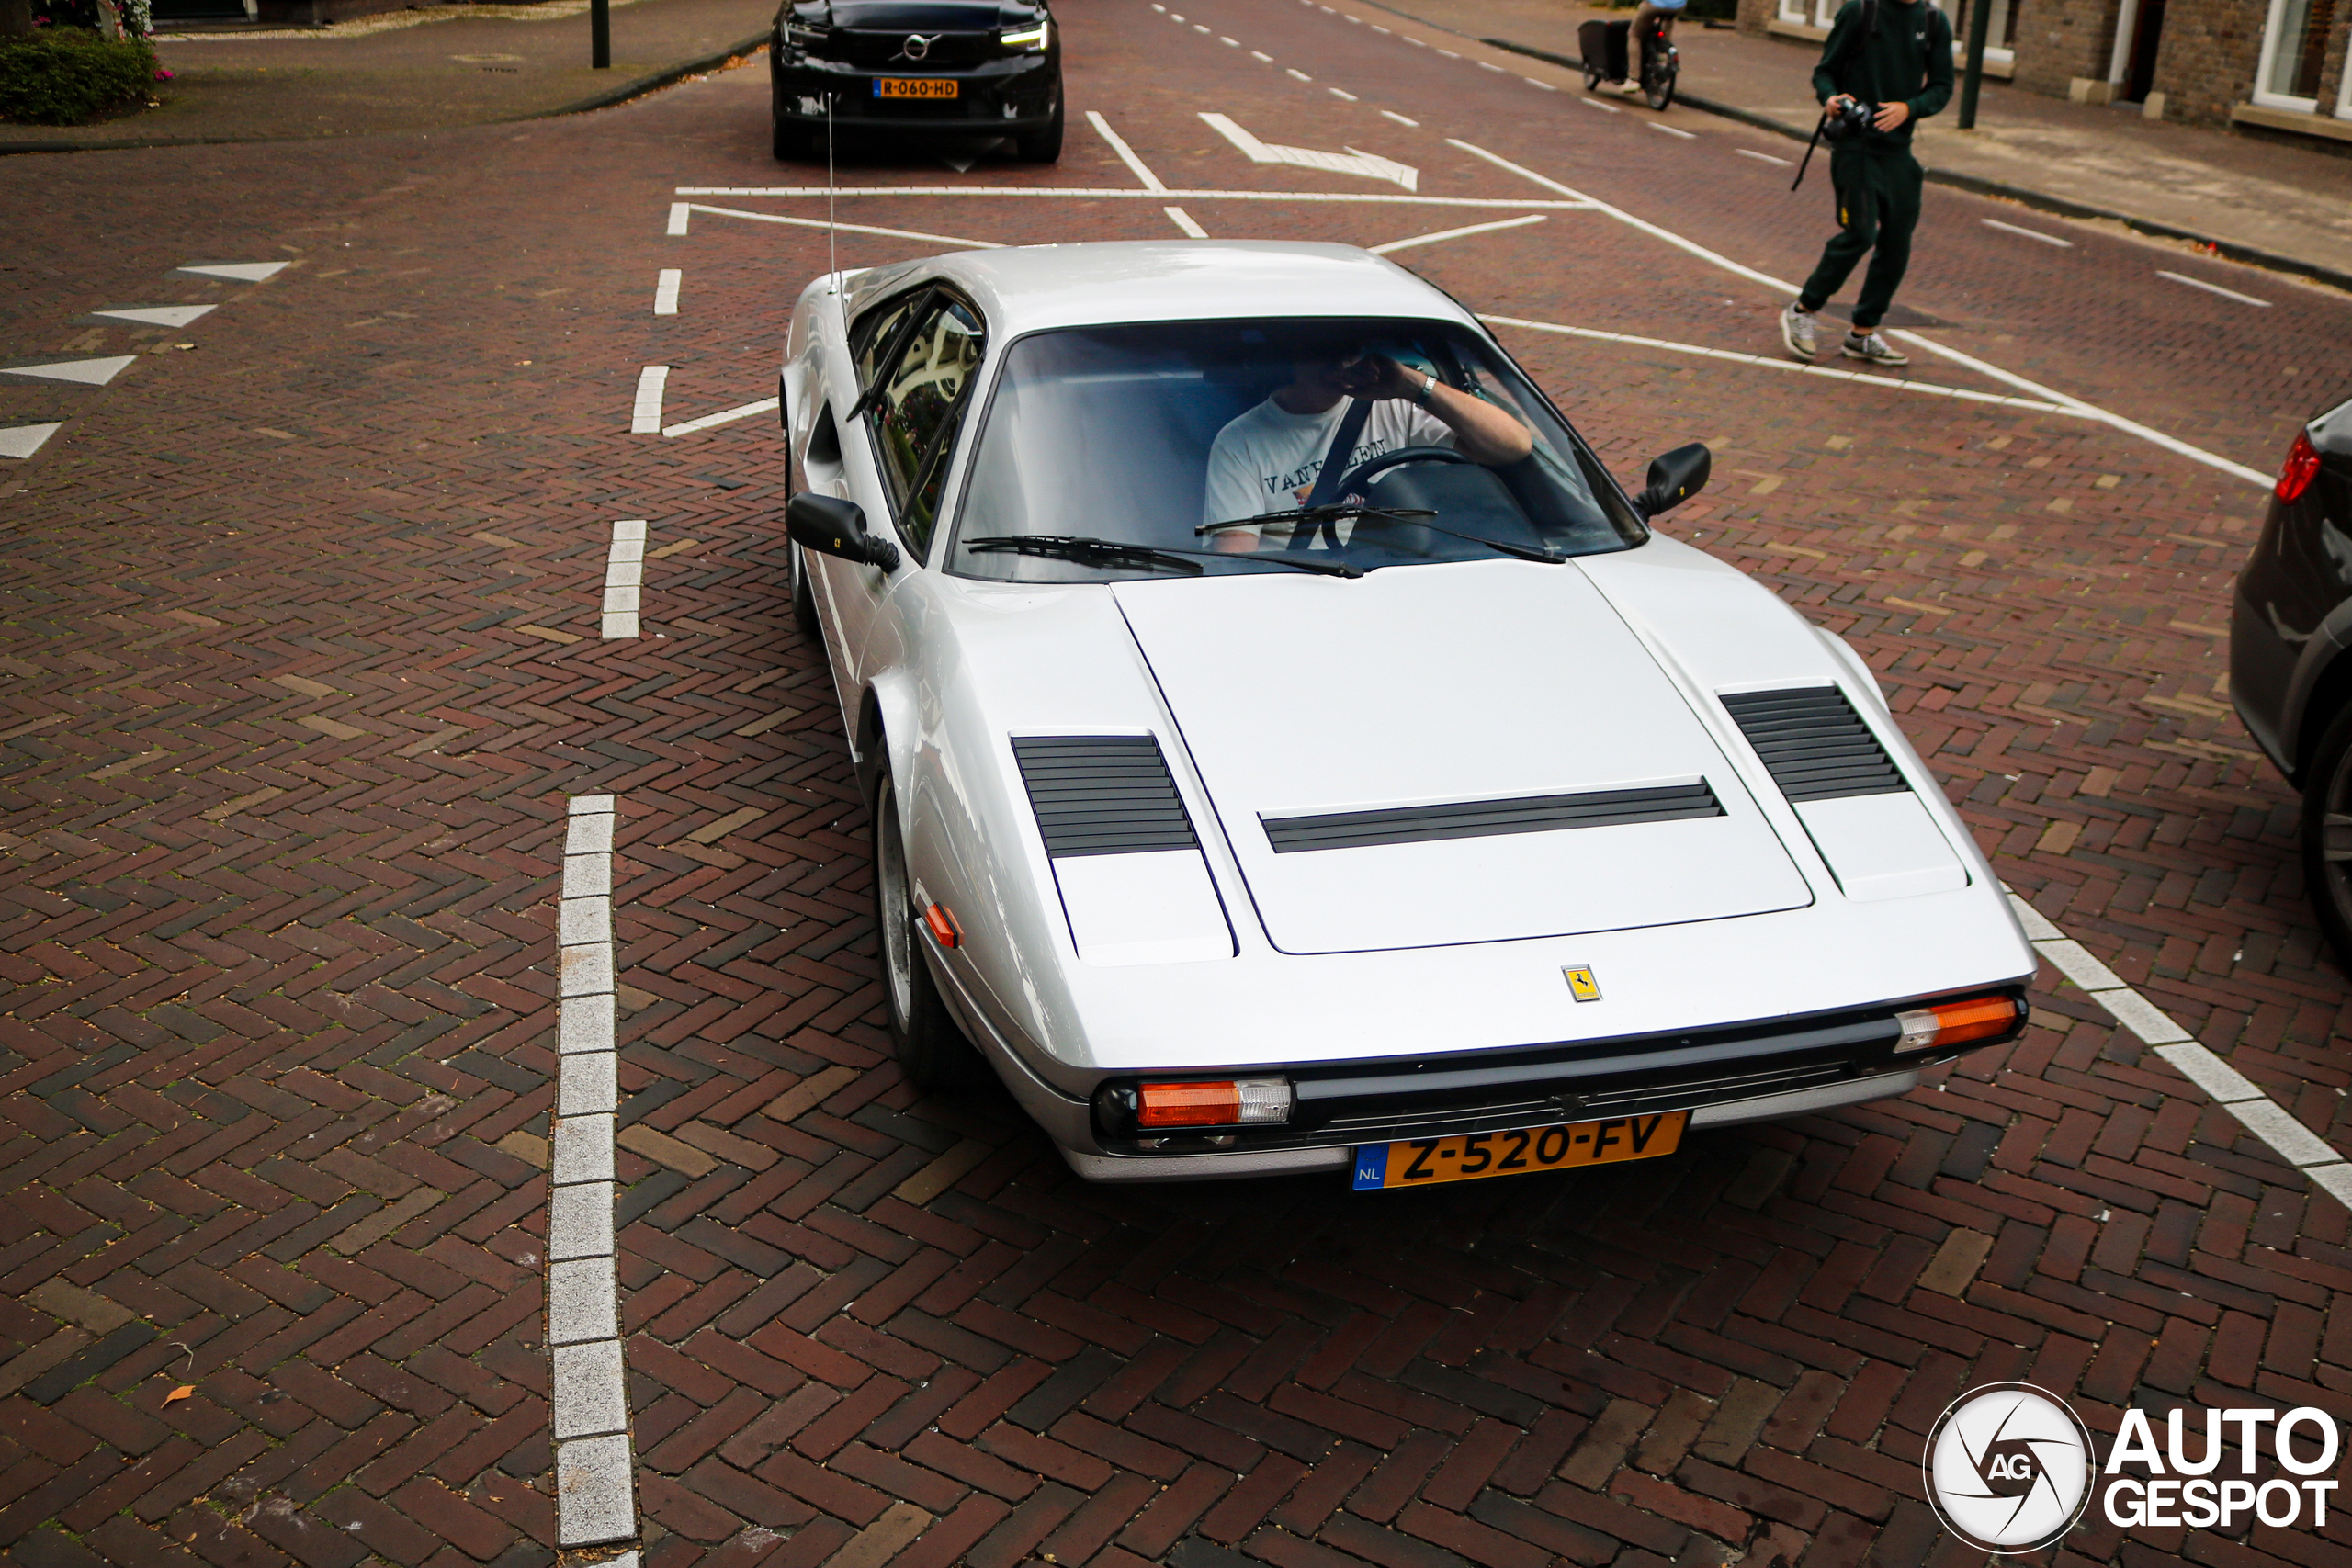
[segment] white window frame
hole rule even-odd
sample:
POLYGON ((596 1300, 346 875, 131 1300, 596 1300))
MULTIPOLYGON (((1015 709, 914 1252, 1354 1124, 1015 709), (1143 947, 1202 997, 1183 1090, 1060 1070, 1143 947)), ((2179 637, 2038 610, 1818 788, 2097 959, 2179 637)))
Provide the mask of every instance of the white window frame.
POLYGON ((2337 118, 2352 119, 2352 40, 2347 40, 2346 58, 2341 74, 2337 102, 2334 113, 2337 118))
POLYGON ((1804 0, 1777 0, 1777 19, 1788 24, 1797 26, 1812 26, 1808 7, 1804 0))
POLYGON ((2280 42, 2281 21, 2289 0, 2268 0, 2267 12, 2256 73, 2251 94, 2252 102, 2258 106, 2310 113, 2317 113, 2318 104, 2316 97, 2301 97, 2267 91, 2264 85, 2271 77, 2280 42))
POLYGON ((2123 0, 2117 17, 2116 29, 2107 80, 2112 84, 2123 84, 2128 76, 2132 46, 2138 21, 2141 0, 2123 0))

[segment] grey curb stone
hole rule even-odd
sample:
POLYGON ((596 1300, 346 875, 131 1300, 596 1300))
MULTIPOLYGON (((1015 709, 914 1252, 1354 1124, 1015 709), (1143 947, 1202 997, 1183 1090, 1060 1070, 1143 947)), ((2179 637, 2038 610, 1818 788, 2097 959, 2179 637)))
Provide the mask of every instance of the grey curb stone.
POLYGON ((561 1118, 617 1111, 616 1055, 610 1051, 563 1055, 560 1058, 557 1113, 561 1118))
POLYGON ((615 1338, 554 1347, 551 1399, 554 1435, 558 1441, 624 1431, 628 1420, 624 1387, 621 1341, 615 1338))
POLYGON ((550 1197, 548 1255, 550 1262, 594 1257, 610 1258, 614 1249, 614 1190, 611 1183, 593 1182, 553 1188, 550 1197))
POLYGON ((614 1262, 608 1256, 564 1260, 551 1264, 548 1278, 549 1343, 556 1346, 617 1338, 616 1290, 614 1262))
POLYGON ((559 1052, 566 1055, 588 1052, 609 1053, 616 1049, 616 1010, 614 995, 608 994, 563 998, 560 1007, 559 1052))
POLYGON ((626 1436, 615 1435, 559 1442, 557 1451, 558 1545, 565 1549, 633 1539, 637 1535, 629 1444, 626 1436))
POLYGON ((615 1119, 611 1113, 596 1113, 558 1120, 554 1127, 551 1180, 558 1187, 585 1182, 612 1182, 615 1179, 615 1119))

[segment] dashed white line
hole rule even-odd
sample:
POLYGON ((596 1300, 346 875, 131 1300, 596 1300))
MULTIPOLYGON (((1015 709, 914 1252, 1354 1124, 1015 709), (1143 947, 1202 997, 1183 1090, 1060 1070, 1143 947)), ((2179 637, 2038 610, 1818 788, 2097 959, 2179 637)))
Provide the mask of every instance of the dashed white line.
POLYGON ((1410 128, 1419 129, 1420 122, 1391 110, 1384 109, 1377 111, 1384 117, 1400 125, 1410 128))
POLYGON ((1481 68, 1496 73, 1507 73, 1502 66, 1485 60, 1478 60, 1474 62, 1481 68))
POLYGON ((1410 35, 1396 35, 1407 43, 1415 47, 1430 48, 1423 40, 1410 35))
POLYGON ((662 428, 662 412, 666 381, 670 369, 668 366, 646 366, 641 370, 633 403, 631 434, 658 433, 662 428))
POLYGON ((1520 228, 1546 221, 1547 215, 1535 214, 1519 218, 1462 227, 1421 235, 1369 247, 1371 254, 1386 254, 1398 251, 1470 235, 1520 228))
POLYGON ((1294 68, 1284 68, 1286 74, 1297 81, 1304 83, 1311 83, 1314 79, 1309 75, 1294 68))
POLYGON ((605 638, 635 638, 639 637, 640 595, 648 524, 645 520, 623 520, 613 522, 601 609, 601 633, 605 638))
POLYGON ((659 270, 653 305, 653 313, 657 315, 676 315, 683 274, 682 269, 669 268, 659 270))
POLYGON ((662 428, 661 434, 666 438, 673 438, 775 411, 779 407, 780 399, 772 397, 662 428))
POLYGON ((1254 50, 1250 51, 1252 58, 1265 63, 1273 63, 1272 57, 1262 52, 1254 50))
POLYGON ((2248 295, 2194 277, 2169 271, 2159 269, 2156 276, 2250 306, 2260 308, 2271 308, 2271 301, 2248 295))
POLYGON ((670 237, 687 235, 690 218, 690 204, 683 202, 671 204, 665 233, 670 237))
POLYGON ((1193 30, 1204 35, 1209 35, 1212 30, 1205 26, 1198 24, 1193 24, 1193 30))
POLYGON ((1791 160, 1782 158, 1753 149, 1744 148, 1737 148, 1733 150, 1740 155, 1784 167, 1791 166, 1791 160))
POLYGON ((1583 96, 1575 100, 1589 107, 1613 114, 1621 112, 1618 106, 1608 104, 1589 96, 1583 96))
POLYGON ((1464 58, 1454 51, 1441 48, 1437 50, 1437 53, 1445 58, 1459 60, 1464 58))
POLYGON ((1647 120, 1644 122, 1652 130, 1687 140, 1697 140, 1697 134, 1655 120, 1647 120))
POLYGON ((2058 248, 2073 248, 2073 241, 1988 218, 1980 219, 1982 225, 1995 230, 2037 241, 2058 248))
POLYGON ((612 795, 585 795, 569 800, 559 912, 559 1077, 551 1141, 548 1275, 550 1416, 556 1453, 559 1548, 574 1549, 633 1540, 638 1532, 615 1261, 615 1124, 618 1103, 611 894, 616 802, 612 795))
POLYGON ((1356 96, 1337 87, 1328 87, 1327 91, 1332 96, 1351 103, 1361 101, 1356 96))
POLYGON ((1533 78, 1522 76, 1521 79, 1527 85, 1547 92, 1555 92, 1559 90, 1556 86, 1552 84, 1533 78))
POLYGON ((2169 1065, 2224 1109, 2283 1160, 2341 1201, 2352 1206, 2352 1162, 2152 1003, 2011 890, 2010 902, 2036 951, 2169 1065))
POLYGON ((1230 47, 1239 47, 1238 40, 1229 37, 1219 36, 1219 41, 1230 47))
POLYGON ((1180 207, 1170 206, 1163 209, 1165 214, 1179 230, 1193 239, 1204 239, 1209 238, 1204 229, 1180 207))
POLYGON ((1098 111, 1088 110, 1086 117, 1090 123, 1148 191, 1160 192, 1167 188, 1155 174, 1140 159, 1126 141, 1116 133, 1098 111))

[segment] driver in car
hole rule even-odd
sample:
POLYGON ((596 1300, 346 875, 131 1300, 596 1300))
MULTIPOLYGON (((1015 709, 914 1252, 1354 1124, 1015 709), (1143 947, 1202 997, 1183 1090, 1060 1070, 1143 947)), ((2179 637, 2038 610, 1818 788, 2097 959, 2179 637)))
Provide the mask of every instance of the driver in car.
POLYGON ((1207 466, 1204 524, 1232 524, 1209 535, 1216 550, 1243 553, 1286 547, 1296 525, 1288 522, 1257 523, 1254 518, 1303 506, 1312 497, 1352 399, 1367 400, 1371 410, 1342 464, 1342 475, 1386 453, 1415 446, 1449 446, 1485 467, 1502 467, 1525 459, 1532 450, 1532 432, 1503 409, 1443 383, 1424 370, 1405 367, 1385 355, 1343 346, 1329 354, 1294 362, 1292 381, 1222 427, 1212 446, 1207 466))

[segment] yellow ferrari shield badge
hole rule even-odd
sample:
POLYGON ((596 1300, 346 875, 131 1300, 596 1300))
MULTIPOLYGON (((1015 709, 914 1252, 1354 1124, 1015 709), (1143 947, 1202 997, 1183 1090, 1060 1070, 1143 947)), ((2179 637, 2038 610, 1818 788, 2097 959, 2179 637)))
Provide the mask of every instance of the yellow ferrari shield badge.
POLYGON ((1563 972, 1574 1000, 1580 1003, 1601 1000, 1601 994, 1593 971, 1589 966, 1572 965, 1564 967, 1563 972))

